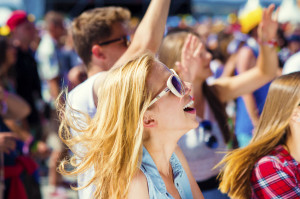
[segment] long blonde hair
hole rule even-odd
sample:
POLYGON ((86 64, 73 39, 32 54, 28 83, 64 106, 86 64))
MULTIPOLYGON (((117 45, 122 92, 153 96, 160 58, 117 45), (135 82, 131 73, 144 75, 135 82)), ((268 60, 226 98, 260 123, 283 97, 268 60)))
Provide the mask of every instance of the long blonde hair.
POLYGON ((224 166, 219 176, 221 182, 219 187, 222 192, 227 193, 230 197, 238 199, 249 198, 251 197, 251 188, 250 181, 253 168, 256 162, 262 157, 269 154, 275 147, 286 142, 286 136, 289 131, 289 123, 293 110, 298 106, 300 99, 300 72, 282 76, 274 80, 270 86, 267 98, 257 127, 254 131, 254 135, 249 145, 244 148, 238 149, 228 153, 219 164, 224 166))
POLYGON ((103 85, 99 88, 97 113, 94 118, 88 121, 87 128, 83 129, 74 124, 74 117, 70 117, 70 113, 62 111, 62 121, 59 132, 61 138, 68 147, 72 150, 76 144, 81 144, 86 150, 83 156, 79 155, 78 151, 73 150, 75 154, 71 159, 62 161, 59 167, 59 171, 64 175, 77 175, 86 171, 90 168, 94 168, 95 173, 92 179, 87 183, 85 187, 93 183, 96 188, 94 195, 95 198, 126 198, 128 193, 129 184, 134 175, 137 171, 141 162, 142 154, 143 122, 143 116, 151 100, 151 94, 148 90, 146 83, 147 76, 155 60, 152 55, 146 54, 127 63, 122 67, 109 72, 103 85), (72 137, 69 127, 82 132, 78 136, 72 137), (68 172, 66 165, 70 164, 76 168, 68 172), (76 163, 76 159, 80 159, 80 163, 76 163))

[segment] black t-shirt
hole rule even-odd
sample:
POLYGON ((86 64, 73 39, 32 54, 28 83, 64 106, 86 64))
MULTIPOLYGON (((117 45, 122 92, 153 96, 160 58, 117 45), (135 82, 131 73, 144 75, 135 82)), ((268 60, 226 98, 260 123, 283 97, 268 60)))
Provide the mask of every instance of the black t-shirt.
POLYGON ((37 64, 34 58, 33 59, 33 55, 32 51, 22 51, 22 50, 18 48, 17 51, 17 60, 15 65, 14 68, 16 80, 16 92, 28 102, 31 108, 31 112, 29 116, 27 117, 29 124, 39 124, 40 122, 39 115, 35 105, 36 98, 37 99, 41 98, 41 85, 40 80, 37 69, 37 64))

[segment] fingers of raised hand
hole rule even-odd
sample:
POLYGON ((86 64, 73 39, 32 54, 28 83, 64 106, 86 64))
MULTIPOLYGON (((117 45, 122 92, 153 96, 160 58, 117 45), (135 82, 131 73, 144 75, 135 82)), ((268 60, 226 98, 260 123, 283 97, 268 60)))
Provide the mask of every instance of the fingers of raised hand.
POLYGON ((263 9, 262 22, 263 23, 267 23, 272 21, 272 15, 275 8, 275 6, 276 5, 272 4, 267 8, 263 9))
POLYGON ((192 39, 192 37, 190 33, 185 40, 182 50, 182 57, 187 55, 191 47, 192 39))
POLYGON ((192 37, 191 50, 194 51, 196 49, 197 45, 197 40, 196 36, 192 35, 192 37))
POLYGON ((196 57, 200 57, 201 54, 204 48, 204 46, 202 42, 199 42, 197 47, 195 51, 194 52, 194 56, 196 57))
POLYGON ((272 18, 272 14, 275 8, 275 6, 276 5, 272 4, 267 8, 267 15, 268 19, 271 19, 272 18))
POLYGON ((278 21, 278 17, 280 9, 280 7, 278 7, 275 12, 273 16, 273 21, 277 21, 276 22, 278 21))

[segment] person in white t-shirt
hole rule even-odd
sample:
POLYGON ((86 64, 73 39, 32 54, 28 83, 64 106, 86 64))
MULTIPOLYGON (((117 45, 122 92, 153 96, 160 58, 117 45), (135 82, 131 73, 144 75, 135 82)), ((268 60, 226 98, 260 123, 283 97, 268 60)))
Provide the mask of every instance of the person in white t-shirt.
MULTIPOLYGON (((88 79, 84 82, 76 87, 69 93, 67 103, 67 109, 72 110, 76 110, 73 114, 80 118, 85 118, 84 114, 88 114, 92 118, 95 114, 96 110, 97 94, 98 88, 102 80, 105 76, 105 71, 110 70, 113 65, 117 66, 147 51, 156 53, 162 40, 169 8, 170 0, 152 0, 146 13, 136 31, 133 39, 129 46, 128 34, 129 36, 128 23, 130 16, 130 12, 126 9, 119 7, 114 7, 96 8, 82 13, 79 17, 75 18, 72 24, 72 32, 75 49, 87 68, 88 79)), ((82 186, 87 184, 93 176, 93 167, 91 169, 78 177, 78 185, 82 186)), ((95 189, 93 184, 83 189, 79 190, 79 198, 92 198, 95 189)), ((84 154, 85 149, 78 145, 73 151, 79 154, 84 154)), ((71 129, 73 135, 79 133, 71 129)), ((84 125, 84 124, 76 124, 76 126, 84 125)))

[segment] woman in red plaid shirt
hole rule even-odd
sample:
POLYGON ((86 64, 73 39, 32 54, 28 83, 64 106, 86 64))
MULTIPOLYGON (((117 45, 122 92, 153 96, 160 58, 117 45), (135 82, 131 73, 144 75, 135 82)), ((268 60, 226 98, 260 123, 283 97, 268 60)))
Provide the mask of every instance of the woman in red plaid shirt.
POLYGON ((227 155, 222 161, 221 164, 225 163, 224 167, 220 176, 221 181, 220 188, 222 192, 228 192, 232 198, 255 198, 291 199, 300 198, 300 105, 300 72, 282 76, 273 81, 270 87, 263 111, 251 142, 247 147, 235 150, 227 155))

